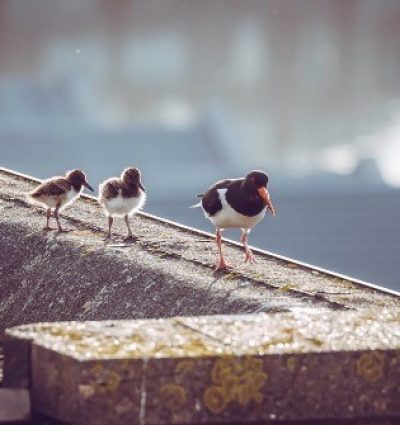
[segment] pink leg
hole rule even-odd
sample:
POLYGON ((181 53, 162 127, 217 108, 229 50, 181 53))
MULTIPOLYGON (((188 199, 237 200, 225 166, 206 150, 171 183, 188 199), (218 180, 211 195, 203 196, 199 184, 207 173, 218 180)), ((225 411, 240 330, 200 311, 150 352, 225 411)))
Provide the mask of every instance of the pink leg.
POLYGON ((252 252, 248 246, 248 236, 247 232, 243 232, 240 241, 243 245, 245 250, 245 263, 249 262, 251 264, 255 264, 256 262, 255 258, 252 252))
POLYGON ((108 218, 108 232, 105 238, 107 240, 111 238, 111 231, 113 222, 113 218, 114 217, 110 216, 108 218))
POLYGON ((53 230, 55 229, 51 227, 49 223, 50 222, 51 214, 51 210, 49 207, 46 212, 46 225, 44 229, 44 230, 49 231, 53 230))
POLYGON ((60 205, 57 205, 55 209, 54 214, 56 219, 58 230, 58 232, 67 232, 67 230, 64 230, 61 225, 59 218, 59 209, 60 205))
POLYGON ((225 261, 223 256, 222 249, 222 236, 221 232, 218 228, 216 231, 216 239, 218 254, 219 259, 215 271, 231 268, 225 261))
POLYGON ((128 215, 125 215, 124 219, 128 230, 128 234, 127 235, 124 239, 126 241, 134 241, 134 236, 133 236, 131 228, 129 223, 129 219, 128 215))

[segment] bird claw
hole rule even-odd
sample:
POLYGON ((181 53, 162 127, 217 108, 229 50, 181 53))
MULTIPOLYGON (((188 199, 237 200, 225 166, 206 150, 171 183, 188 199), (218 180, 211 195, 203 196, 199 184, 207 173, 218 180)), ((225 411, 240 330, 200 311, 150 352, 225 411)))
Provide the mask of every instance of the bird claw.
POLYGON ((223 261, 223 262, 220 261, 217 265, 214 271, 215 271, 230 270, 234 267, 228 264, 223 261))
POLYGON ((249 262, 249 264, 255 264, 256 262, 256 260, 252 252, 250 251, 248 252, 246 252, 245 259, 245 263, 249 262))
POLYGON ((138 238, 132 235, 130 235, 126 236, 123 240, 125 242, 132 242, 132 243, 137 241, 138 239, 138 238))
POLYGON ((215 271, 225 270, 229 270, 233 269, 233 266, 229 265, 230 264, 222 263, 224 264, 219 263, 219 265, 218 263, 215 269, 215 271))
POLYGON ((58 230, 57 228, 57 232, 60 233, 68 233, 72 231, 72 229, 59 228, 58 230))
POLYGON ((54 228, 49 226, 45 226, 43 229, 43 231, 53 231, 57 229, 54 228))

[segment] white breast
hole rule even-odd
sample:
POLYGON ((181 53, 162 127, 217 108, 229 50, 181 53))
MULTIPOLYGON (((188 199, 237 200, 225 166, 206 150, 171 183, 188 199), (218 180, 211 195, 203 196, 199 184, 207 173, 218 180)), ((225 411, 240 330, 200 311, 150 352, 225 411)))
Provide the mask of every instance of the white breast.
POLYGON ((257 223, 261 221, 265 215, 266 210, 265 208, 258 214, 254 216, 250 217, 246 216, 235 211, 227 202, 225 197, 226 189, 218 189, 217 191, 222 204, 222 209, 213 216, 207 216, 210 220, 216 227, 220 229, 233 228, 239 228, 249 230, 254 227, 257 223))
POLYGON ((146 198, 145 192, 139 189, 139 196, 131 198, 123 198, 121 194, 114 198, 110 199, 106 199, 102 198, 101 202, 109 216, 113 216, 115 215, 119 216, 130 215, 142 208, 145 202, 146 198))
POLYGON ((34 198, 28 195, 28 199, 34 204, 39 205, 46 208, 51 208, 55 209, 60 204, 60 211, 66 207, 74 201, 80 194, 82 190, 77 191, 72 188, 60 195, 44 195, 38 198, 34 198))
POLYGON ((62 197, 60 210, 63 209, 70 204, 76 200, 80 195, 83 189, 82 187, 79 191, 77 191, 73 188, 72 188, 64 194, 66 195, 62 197))

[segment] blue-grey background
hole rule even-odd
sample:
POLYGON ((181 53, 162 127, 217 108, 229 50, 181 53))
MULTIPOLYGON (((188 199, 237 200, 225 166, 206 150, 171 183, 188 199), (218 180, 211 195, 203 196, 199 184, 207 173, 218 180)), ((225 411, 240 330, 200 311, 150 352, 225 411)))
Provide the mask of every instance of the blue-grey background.
MULTIPOLYGON (((277 211, 277 218, 266 218, 250 236, 253 245, 400 290, 400 1, 396 0, 97 0, 0 0, 0 164, 42 178, 63 173, 67 169, 80 167, 86 171, 92 184, 119 173, 126 165, 140 166, 149 197, 145 210, 204 230, 213 230, 199 210, 189 209, 196 195, 218 179, 243 175, 255 167, 269 171, 270 189, 277 211)), ((227 236, 238 238, 234 231, 227 236)))

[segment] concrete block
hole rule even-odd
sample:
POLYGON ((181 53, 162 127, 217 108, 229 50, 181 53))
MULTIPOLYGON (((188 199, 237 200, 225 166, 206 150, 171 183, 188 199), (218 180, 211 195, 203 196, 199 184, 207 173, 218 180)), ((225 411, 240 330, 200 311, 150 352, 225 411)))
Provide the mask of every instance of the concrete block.
POLYGON ((30 420, 30 402, 29 391, 24 389, 20 389, 0 388, 0 424, 9 424, 26 421, 30 420))
POLYGON ((29 338, 11 338, 6 335, 3 341, 4 363, 3 376, 4 374, 3 384, 5 387, 12 388, 29 388, 30 382, 30 356, 31 342, 29 338))
POLYGON ((16 338, 29 336, 33 339, 32 354, 32 396, 33 408, 58 420, 77 425, 120 424, 138 425, 236 423, 321 420, 353 420, 361 418, 400 417, 399 389, 400 375, 400 311, 382 310, 379 315, 375 311, 353 312, 265 314, 242 316, 217 316, 134 321, 80 322, 29 325, 8 330, 8 336, 16 338))

